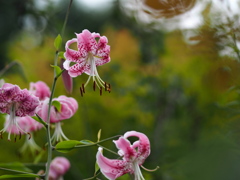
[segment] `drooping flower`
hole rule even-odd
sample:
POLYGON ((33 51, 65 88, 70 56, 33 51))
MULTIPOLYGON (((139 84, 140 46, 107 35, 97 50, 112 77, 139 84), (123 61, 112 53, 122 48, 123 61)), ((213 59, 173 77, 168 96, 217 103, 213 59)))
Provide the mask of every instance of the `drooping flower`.
POLYGON ((34 116, 36 108, 39 104, 39 98, 35 96, 30 94, 28 90, 26 89, 21 90, 18 85, 14 85, 7 83, 5 83, 0 89, 0 112, 9 114, 9 121, 5 126, 0 132, 0 136, 2 137, 2 135, 7 129, 9 133, 8 138, 9 141, 10 139, 10 134, 12 133, 13 129, 12 127, 16 128, 14 131, 24 132, 26 134, 28 133, 22 129, 21 128, 18 124, 17 119, 16 121, 16 116, 20 117, 29 116, 34 116))
POLYGON ((150 152, 150 143, 148 137, 144 134, 139 132, 133 131, 129 131, 124 134, 124 136, 120 137, 117 141, 113 141, 118 149, 119 149, 118 154, 123 158, 122 160, 118 159, 109 159, 103 156, 102 152, 102 148, 100 146, 96 156, 97 160, 97 162, 103 175, 110 180, 114 180, 119 177, 127 173, 134 174, 134 179, 137 180, 144 180, 144 178, 142 174, 139 166, 140 166, 144 163, 145 159, 149 156, 150 152), (134 142, 132 145, 129 140, 126 138, 130 137, 134 137, 132 136, 140 138, 139 139, 139 140, 134 142))
MULTIPOLYGON (((56 101, 60 103, 60 109, 58 109, 54 106, 51 106, 50 113, 50 123, 55 123, 55 131, 52 137, 52 141, 54 142, 58 142, 64 140, 62 139, 68 140, 68 139, 64 134, 61 127, 61 121, 64 120, 71 118, 76 112, 78 108, 78 104, 76 100, 73 98, 62 95, 57 98, 55 98, 54 97, 53 102, 56 101)), ((43 120, 47 122, 48 110, 48 106, 49 100, 48 98, 41 102, 41 103, 37 111, 37 113, 43 120)))
POLYGON ((51 91, 50 93, 50 89, 45 82, 41 81, 39 81, 34 83, 32 82, 30 83, 30 87, 29 91, 34 95, 37 97, 39 97, 39 100, 43 100, 49 97, 50 97, 51 91))
MULTIPOLYGON (((26 133, 34 132, 42 128, 43 126, 42 124, 36 121, 32 118, 30 116, 20 117, 16 117, 15 119, 18 125, 18 127, 17 128, 16 124, 8 124, 11 123, 10 116, 8 115, 6 116, 5 127, 7 127, 9 128, 5 130, 10 134, 12 134, 19 135, 19 139, 21 138, 21 134, 28 132, 26 133)), ((34 140, 33 134, 28 137, 26 136, 24 145, 20 148, 20 153, 22 153, 29 149, 31 151, 32 155, 35 155, 35 153, 40 151, 41 149, 36 143, 34 140)), ((15 140, 16 142, 16 138, 15 136, 15 140)))
MULTIPOLYGON (((56 157, 51 161, 50 166, 48 180, 64 180, 63 177, 64 173, 65 175, 66 173, 69 169, 71 165, 68 159, 64 157, 56 157)), ((40 175, 44 175, 44 170, 41 170, 36 174, 40 175)), ((36 178, 36 180, 41 180, 38 178, 36 178)))
POLYGON ((108 91, 110 92, 110 84, 105 83, 100 77, 97 70, 97 66, 103 65, 104 64, 110 62, 110 46, 106 44, 108 43, 108 39, 104 36, 100 36, 100 34, 98 33, 92 33, 85 29, 81 32, 83 33, 76 34, 77 38, 74 38, 68 41, 67 42, 65 46, 66 51, 64 54, 66 60, 63 64, 63 66, 68 72, 71 77, 76 77, 82 74, 83 73, 85 73, 89 75, 89 77, 86 83, 80 88, 81 94, 85 92, 85 88, 92 77, 93 80, 93 87, 95 91, 96 85, 100 90, 100 95, 101 93, 103 88, 108 91), (72 43, 77 43, 77 50, 74 50, 69 48, 72 43), (73 62, 73 65, 69 64, 73 62))
POLYGON ((63 175, 68 171, 70 167, 70 163, 68 159, 64 157, 57 157, 53 159, 50 165, 49 176, 49 180, 61 180, 59 179, 63 180, 63 175))

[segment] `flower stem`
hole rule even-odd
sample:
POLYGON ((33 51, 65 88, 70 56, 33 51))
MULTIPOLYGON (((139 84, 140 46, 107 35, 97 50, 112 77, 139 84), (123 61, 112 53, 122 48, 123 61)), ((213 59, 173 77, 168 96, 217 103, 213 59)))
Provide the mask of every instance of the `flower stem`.
MULTIPOLYGON (((48 151, 48 156, 47 161, 45 175, 45 180, 48 180, 50 165, 52 159, 52 155, 53 147, 51 142, 50 125, 50 114, 52 102, 52 100, 54 96, 55 89, 57 80, 59 76, 60 75, 57 75, 55 68, 54 70, 54 78, 51 93, 49 100, 48 114, 47 123, 46 127, 47 126, 46 130, 48 147, 47 153, 48 151)), ((61 33, 63 37, 65 29, 67 23, 68 17, 70 10, 71 5, 73 1, 74 0, 70 0, 70 1, 65 18, 61 33)), ((54 65, 57 66, 58 55, 58 51, 56 51, 54 61, 54 65)))
POLYGON ((68 8, 66 14, 64 22, 61 33, 62 39, 63 39, 64 34, 66 25, 67 23, 68 18, 70 10, 73 0, 70 0, 68 8))
POLYGON ((80 148, 85 147, 94 146, 109 140, 116 138, 121 136, 122 135, 118 135, 108 138, 105 139, 97 142, 95 143, 84 145, 80 145, 73 147, 76 148, 80 148))

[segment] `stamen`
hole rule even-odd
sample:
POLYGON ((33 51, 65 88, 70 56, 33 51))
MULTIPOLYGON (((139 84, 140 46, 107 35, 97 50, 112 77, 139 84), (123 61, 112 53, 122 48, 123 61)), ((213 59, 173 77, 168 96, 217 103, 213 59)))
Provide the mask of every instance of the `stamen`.
POLYGON ((0 138, 3 139, 3 134, 4 133, 0 132, 0 138))
POLYGON ((28 140, 32 139, 31 138, 31 134, 29 132, 27 133, 29 136, 28 140))
POLYGON ((149 172, 153 172, 159 169, 161 167, 158 166, 154 169, 148 169, 141 165, 141 167, 145 170, 149 172))
POLYGON ((93 85, 93 89, 95 92, 96 86, 96 82, 94 80, 93 85))
POLYGON ((80 88, 80 93, 83 98, 83 91, 81 86, 80 88))
POLYGON ((108 83, 104 82, 105 91, 107 91, 107 84, 108 83))
POLYGON ((19 141, 21 138, 21 131, 19 131, 19 141))
POLYGON ((18 136, 15 136, 14 141, 16 144, 16 137, 18 136))
POLYGON ((111 91, 111 86, 112 85, 108 84, 108 88, 109 94, 111 91))
POLYGON ((102 94, 102 87, 100 87, 100 97, 102 94))
POLYGON ((82 90, 84 94, 85 92, 84 82, 82 85, 82 90))

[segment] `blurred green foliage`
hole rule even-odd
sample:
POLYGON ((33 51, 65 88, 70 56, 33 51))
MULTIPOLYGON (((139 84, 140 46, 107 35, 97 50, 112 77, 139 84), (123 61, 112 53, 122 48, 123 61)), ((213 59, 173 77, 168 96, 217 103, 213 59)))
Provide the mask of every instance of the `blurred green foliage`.
MULTIPOLYGON (((100 76, 113 87, 111 93, 104 92, 102 96, 92 90, 91 85, 87 87, 83 98, 80 94, 79 88, 86 80, 87 76, 83 75, 74 79, 74 86, 72 95, 79 103, 79 110, 73 118, 64 121, 63 129, 68 138, 75 140, 89 139, 96 142, 98 129, 102 129, 102 138, 123 134, 130 129, 145 133, 150 138, 152 153, 143 165, 150 169, 160 165, 159 171, 151 173, 142 171, 147 180, 227 180, 236 180, 240 178, 240 161, 239 130, 240 126, 239 95, 240 70, 239 59, 233 54, 221 56, 219 52, 225 47, 228 41, 234 49, 234 53, 239 53, 238 47, 233 45, 234 39, 227 39, 229 32, 224 33, 226 29, 230 28, 230 33, 238 35, 238 31, 228 24, 219 22, 222 26, 210 26, 208 16, 214 16, 207 11, 203 13, 206 22, 197 29, 198 36, 192 37, 197 43, 189 44, 184 41, 180 31, 165 32, 158 29, 154 29, 137 23, 135 17, 128 17, 122 12, 118 1, 114 1, 113 11, 102 13, 85 12, 81 7, 74 4, 70 14, 65 36, 62 41, 75 37, 75 32, 79 33, 86 28, 107 36, 111 47, 111 62, 98 68, 100 76)), ((51 87, 53 71, 49 64, 53 64, 54 52, 54 39, 61 29, 66 11, 66 5, 63 1, 56 6, 49 4, 41 14, 48 22, 40 37, 33 32, 23 31, 16 31, 14 39, 9 38, 12 27, 7 25, 0 29, 8 34, 2 44, 5 48, 3 56, 11 60, 18 60, 24 70, 24 77, 22 72, 11 69, 13 73, 8 73, 3 76, 6 82, 17 84, 22 88, 29 88, 29 82, 44 81, 51 87)), ((97 147, 90 148, 73 150, 68 154, 64 154, 71 162, 71 170, 66 174, 65 179, 83 179, 94 175, 95 159, 97 147)), ((33 162, 34 157, 28 154, 18 155, 18 150, 24 141, 7 142, 5 137, 1 142, 1 153, 5 155, 0 157, 0 161, 8 163, 18 161, 25 163, 33 162)), ((44 146, 46 133, 42 130, 35 135, 36 141, 39 145, 44 146)), ((55 96, 66 94, 61 79, 58 80, 55 96)), ((0 2, 8 7, 8 12, 16 12, 12 5, 7 6, 6 2, 0 2)), ((112 149, 116 150, 112 142, 107 142, 103 144, 112 149)), ((45 165, 34 166, 35 173, 45 165)), ((0 11, 7 19, 12 17, 5 12, 0 11)), ((124 180, 130 178, 126 175, 118 179, 124 180)), ((110 154, 105 153, 107 157, 117 158, 110 154)), ((39 14, 38 10, 33 8, 34 14, 39 14)), ((55 152, 53 156, 62 155, 61 153, 55 152)), ((40 162, 45 162, 45 154, 40 162)), ((4 117, 1 118, 4 123, 4 117)))

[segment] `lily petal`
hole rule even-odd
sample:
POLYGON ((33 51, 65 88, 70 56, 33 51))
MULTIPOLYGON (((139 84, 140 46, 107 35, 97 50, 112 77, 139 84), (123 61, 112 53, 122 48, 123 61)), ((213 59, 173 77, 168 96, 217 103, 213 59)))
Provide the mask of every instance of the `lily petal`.
POLYGON ((114 180, 119 177, 129 172, 131 170, 126 167, 127 163, 122 160, 115 160, 109 159, 103 156, 102 152, 102 148, 100 147, 99 147, 98 152, 96 156, 98 165, 99 165, 100 169, 104 176, 108 178, 110 180, 114 180))
POLYGON ((137 146, 138 147, 137 156, 139 159, 139 165, 142 165, 146 158, 149 156, 150 152, 150 142, 148 138, 145 134, 139 132, 133 131, 129 131, 124 134, 124 138, 128 138, 129 137, 134 136, 139 138, 139 142, 138 142, 133 146, 135 147, 137 146))
POLYGON ((113 141, 118 149, 119 149, 119 154, 124 156, 123 159, 127 161, 130 161, 132 157, 135 157, 137 152, 136 151, 134 148, 132 148, 130 143, 126 138, 122 137, 121 136, 118 140, 114 141, 113 141))

